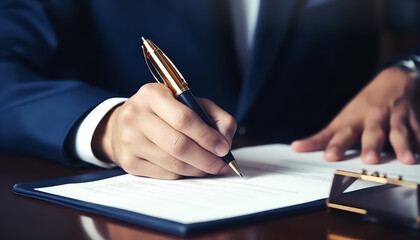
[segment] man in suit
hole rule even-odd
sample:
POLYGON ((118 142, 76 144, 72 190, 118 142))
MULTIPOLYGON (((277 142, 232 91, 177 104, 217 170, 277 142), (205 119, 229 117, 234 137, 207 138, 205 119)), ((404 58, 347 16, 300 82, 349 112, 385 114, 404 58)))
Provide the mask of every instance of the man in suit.
POLYGON ((0 2, 0 78, 1 121, 0 150, 33 155, 73 165, 90 163, 105 167, 120 166, 128 172, 137 175, 171 179, 183 176, 200 176, 228 171, 220 157, 228 152, 238 122, 240 134, 255 139, 287 143, 322 130, 309 139, 293 142, 292 147, 297 151, 308 151, 326 149, 325 158, 330 161, 336 161, 343 157, 344 151, 361 138, 363 160, 367 163, 378 163, 387 134, 399 160, 408 164, 414 163, 420 137, 414 97, 417 90, 416 52, 404 59, 408 66, 392 65, 376 74, 379 39, 374 10, 374 1, 356 0, 256 1, 56 1, 9 1, 0 2), (199 101, 218 127, 219 133, 208 127, 188 108, 176 101, 165 86, 153 82, 140 54, 140 39, 142 35, 155 41, 175 63, 186 78, 196 95, 206 98, 199 101), (244 27, 238 25, 253 16, 255 20, 244 27), (241 20, 240 6, 244 7, 247 17, 241 20))

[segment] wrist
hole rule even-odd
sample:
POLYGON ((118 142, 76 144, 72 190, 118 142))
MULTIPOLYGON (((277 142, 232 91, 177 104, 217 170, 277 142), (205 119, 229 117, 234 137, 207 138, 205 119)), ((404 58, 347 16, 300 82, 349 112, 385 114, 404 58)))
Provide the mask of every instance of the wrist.
POLYGON ((411 74, 406 72, 400 68, 395 66, 391 66, 383 70, 364 88, 362 92, 368 97, 368 101, 372 101, 378 103, 382 103, 386 102, 390 105, 394 104, 398 99, 405 98, 411 99, 415 94, 414 94, 418 85, 416 80, 411 74))
POLYGON ((391 71, 393 71, 392 75, 394 80, 397 82, 399 81, 403 83, 404 83, 404 85, 411 88, 412 87, 416 87, 414 86, 418 85, 418 75, 416 71, 408 71, 408 70, 398 66, 394 66, 389 69, 391 71))
MULTIPOLYGON (((75 150, 78 157, 82 160, 91 164, 106 168, 110 168, 115 166, 115 164, 106 162, 95 156, 101 154, 95 153, 94 155, 92 146, 98 149, 100 145, 97 140, 93 145, 93 137, 96 130, 99 124, 104 117, 111 110, 116 106, 121 104, 127 100, 127 98, 120 98, 117 97, 113 98, 109 98, 102 102, 90 111, 77 128, 75 140, 75 150)), ((100 139, 97 135, 96 139, 100 139)))
POLYGON ((91 145, 93 153, 95 156, 103 161, 113 162, 112 134, 116 120, 116 116, 118 112, 121 105, 119 105, 110 110, 102 119, 95 130, 92 140, 91 145))

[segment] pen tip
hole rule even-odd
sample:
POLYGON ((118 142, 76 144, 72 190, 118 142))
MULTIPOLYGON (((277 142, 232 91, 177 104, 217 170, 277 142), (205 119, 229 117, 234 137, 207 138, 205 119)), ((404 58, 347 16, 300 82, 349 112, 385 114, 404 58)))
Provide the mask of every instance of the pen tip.
POLYGON ((243 175, 242 175, 239 167, 236 161, 234 160, 232 160, 229 164, 229 165, 234 171, 237 175, 243 178, 243 175))
POLYGON ((141 38, 143 42, 146 41, 144 37, 141 37, 141 38))

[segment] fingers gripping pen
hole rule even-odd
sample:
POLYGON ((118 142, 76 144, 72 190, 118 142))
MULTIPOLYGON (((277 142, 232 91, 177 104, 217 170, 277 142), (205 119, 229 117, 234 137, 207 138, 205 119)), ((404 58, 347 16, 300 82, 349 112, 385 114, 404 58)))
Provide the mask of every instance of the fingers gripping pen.
MULTIPOLYGON (((209 126, 215 129, 217 129, 214 124, 196 100, 188 86, 188 85, 184 78, 175 66, 167 56, 151 41, 142 37, 142 48, 146 63, 153 76, 157 82, 164 84, 174 93, 175 98, 190 108, 209 126), (157 78, 149 64, 149 61, 158 74, 160 78, 157 78)), ((239 167, 230 150, 227 155, 221 158, 235 171, 235 173, 242 177, 239 167)))

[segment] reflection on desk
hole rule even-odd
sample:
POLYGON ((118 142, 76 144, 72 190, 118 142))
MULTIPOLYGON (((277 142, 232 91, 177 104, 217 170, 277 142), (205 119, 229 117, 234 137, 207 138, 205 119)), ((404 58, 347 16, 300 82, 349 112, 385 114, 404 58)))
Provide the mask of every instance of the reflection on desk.
MULTIPOLYGON (((158 239, 166 240, 179 238, 99 215, 91 214, 39 200, 17 196, 10 191, 16 182, 27 182, 82 174, 102 170, 97 168, 87 169, 74 169, 44 160, 29 157, 1 154, 0 161, 3 165, 0 169, 0 185, 1 189, 0 200, 0 224, 1 228, 0 239, 91 239, 82 226, 81 221, 82 216, 90 218, 99 229, 98 232, 102 233, 105 238, 114 239, 125 239, 132 236, 141 239, 158 239), (110 226, 111 231, 107 230, 107 226, 110 226)), ((336 236, 345 237, 351 239, 420 239, 420 233, 410 232, 403 228, 386 226, 362 221, 358 218, 350 218, 331 214, 324 210, 273 219, 258 223, 248 224, 237 227, 195 235, 187 238, 193 240, 221 239, 225 240, 248 239, 335 239, 336 236)))

